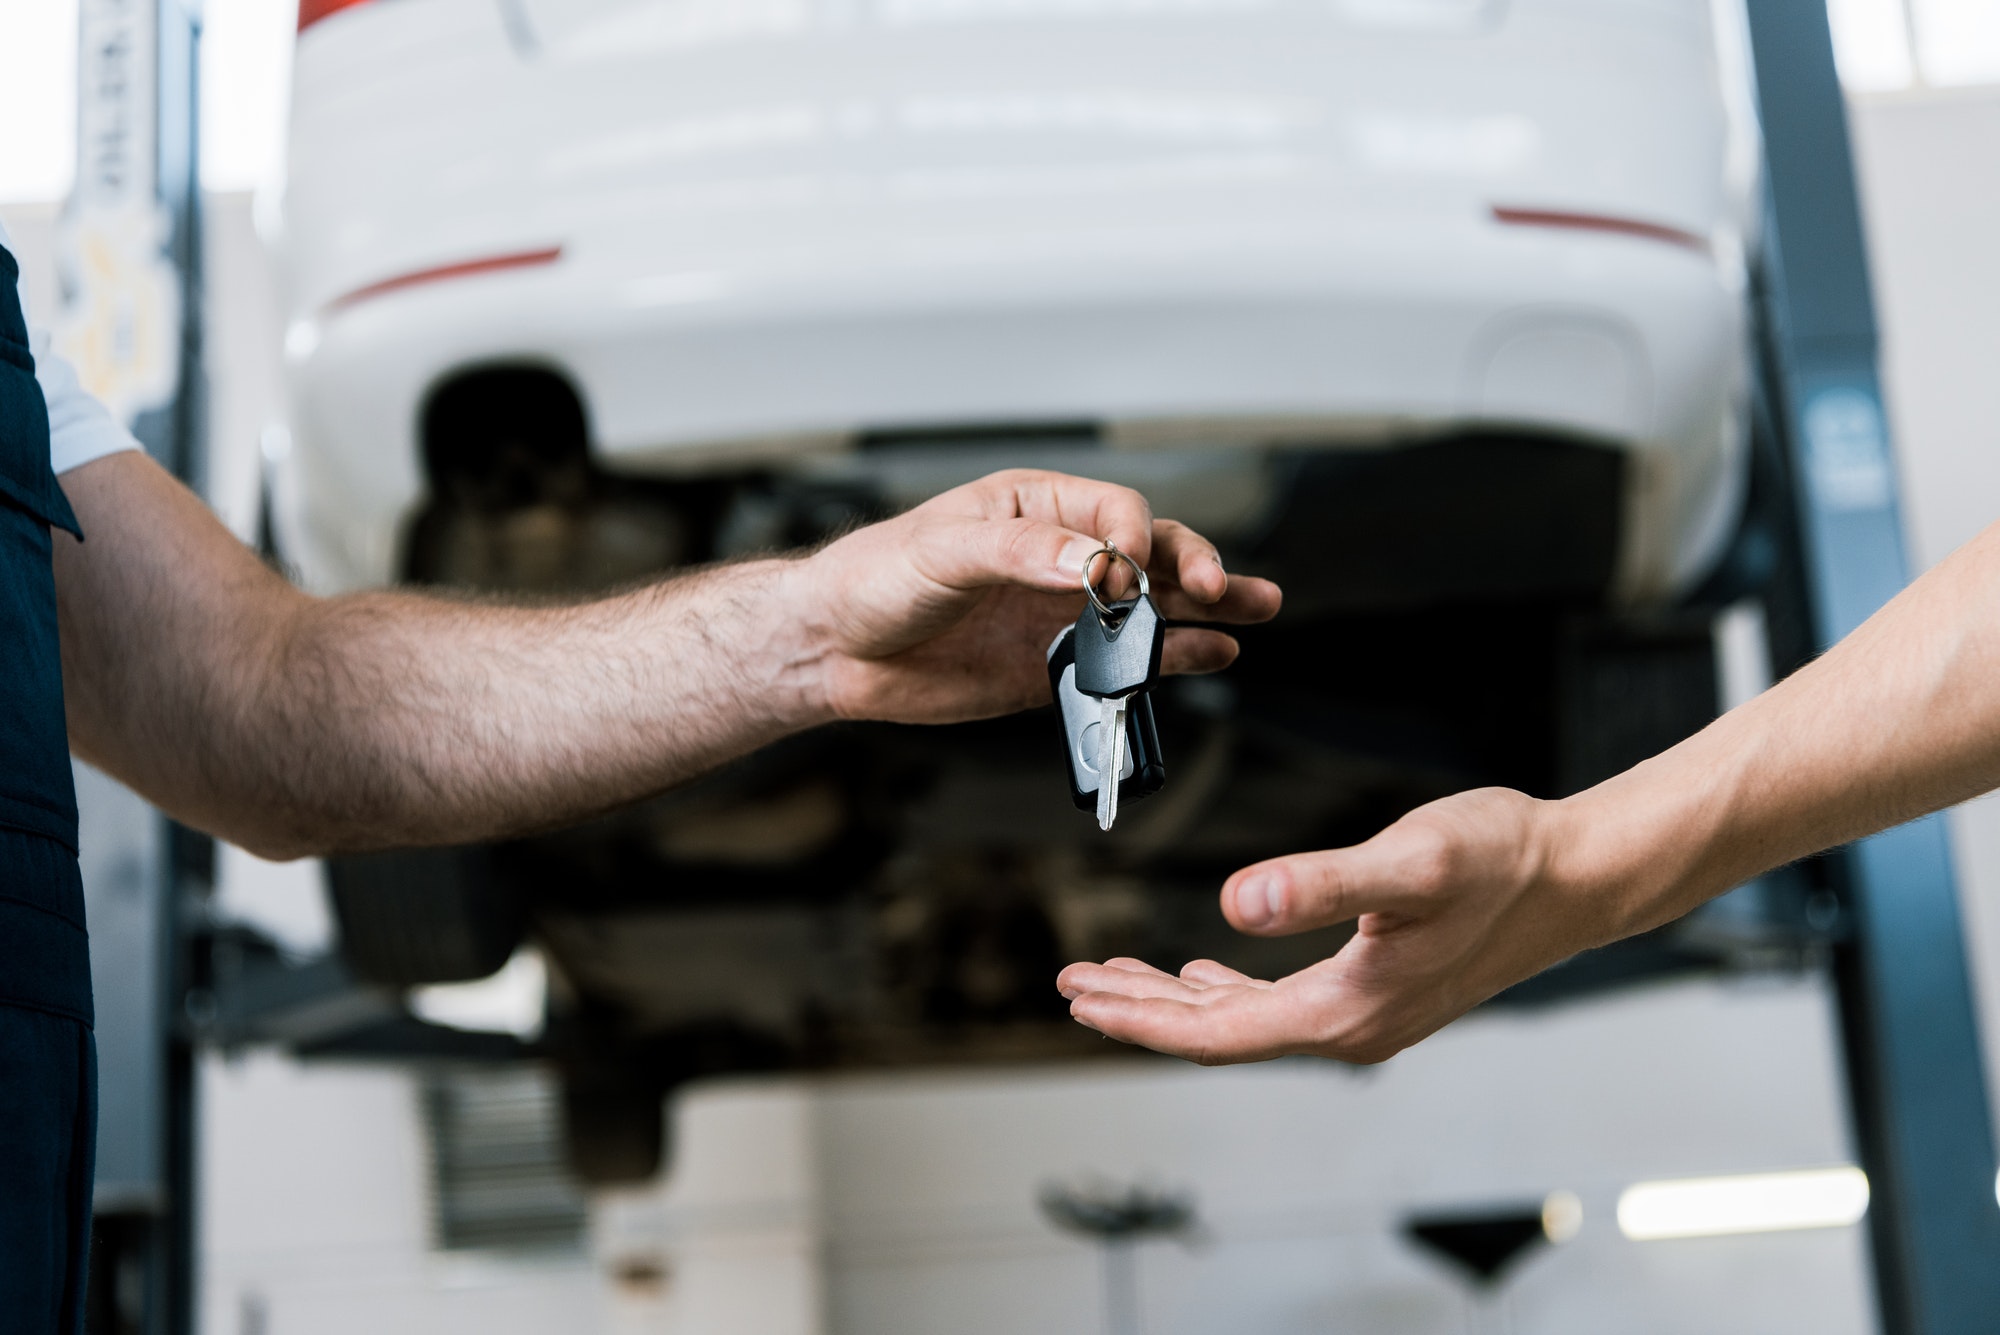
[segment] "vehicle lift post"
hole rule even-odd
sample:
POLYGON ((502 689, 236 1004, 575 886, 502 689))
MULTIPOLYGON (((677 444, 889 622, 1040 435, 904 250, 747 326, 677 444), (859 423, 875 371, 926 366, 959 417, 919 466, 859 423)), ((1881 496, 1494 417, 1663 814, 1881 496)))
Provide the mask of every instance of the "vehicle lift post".
MULTIPOLYGON (((81 866, 91 946, 99 1090, 94 1229, 86 1319, 91 1335, 188 1335, 195 1327, 195 1033, 209 997, 200 966, 213 842, 170 821, 134 793, 93 768, 76 766, 81 866)), ((120 264, 68 271, 62 325, 84 324, 128 360, 152 367, 148 380, 170 381, 127 404, 127 423, 151 456, 199 491, 203 481, 205 442, 201 336, 202 262, 197 160, 199 0, 83 0, 79 7, 77 184, 59 225, 59 250, 82 254, 76 235, 94 218, 138 219, 159 227, 158 243, 132 249, 143 228, 114 228, 97 239, 117 251, 120 264), (121 308, 137 306, 117 285, 150 273, 168 284, 178 314, 115 328, 121 308)))
MULTIPOLYGON (((1945 818, 1938 814, 1861 841, 1823 862, 1846 919, 1832 953, 1854 1134, 1871 1189, 1868 1217, 1879 1309, 1885 1335, 1968 1335, 2000 1329, 2000 1212, 1992 1122, 1945 818)), ((1877 368, 1877 334, 1843 99, 1835 67, 1826 0, 1746 0, 1767 172, 1767 221, 1762 272, 1765 382, 1794 502, 1791 561, 1801 608, 1799 643, 1772 645, 1783 670, 1838 641, 1899 591, 1909 575, 1877 368)))

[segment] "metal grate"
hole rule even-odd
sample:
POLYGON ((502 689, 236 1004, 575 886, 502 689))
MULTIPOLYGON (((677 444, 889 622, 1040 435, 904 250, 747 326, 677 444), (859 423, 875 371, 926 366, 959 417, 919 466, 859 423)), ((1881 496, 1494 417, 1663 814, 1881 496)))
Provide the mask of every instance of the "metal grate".
POLYGON ((430 1142, 434 1239, 440 1249, 570 1250, 582 1245, 586 1218, 585 1199, 566 1171, 562 1146, 560 1102, 553 1079, 539 1068, 525 1066, 493 1069, 440 1069, 425 1077, 422 1103, 430 1142))

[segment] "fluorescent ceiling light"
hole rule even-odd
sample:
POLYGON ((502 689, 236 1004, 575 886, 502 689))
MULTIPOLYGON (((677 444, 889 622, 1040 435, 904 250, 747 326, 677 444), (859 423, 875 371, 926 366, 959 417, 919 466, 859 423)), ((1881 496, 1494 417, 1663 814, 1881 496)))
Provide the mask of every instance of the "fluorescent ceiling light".
POLYGON ((1616 1215, 1622 1233, 1632 1240, 1655 1240, 1853 1225, 1865 1214, 1870 1196, 1867 1178, 1857 1167, 1637 1183, 1621 1194, 1616 1215))

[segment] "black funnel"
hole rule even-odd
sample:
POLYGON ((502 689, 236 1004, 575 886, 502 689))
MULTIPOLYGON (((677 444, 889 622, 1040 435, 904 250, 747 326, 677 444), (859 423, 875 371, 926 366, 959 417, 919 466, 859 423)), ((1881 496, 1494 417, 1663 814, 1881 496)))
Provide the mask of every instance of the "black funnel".
POLYGON ((1536 1244, 1547 1240, 1541 1205, 1502 1207, 1490 1211, 1410 1216, 1403 1229, 1415 1241, 1467 1271, 1475 1281, 1484 1284, 1493 1283, 1504 1269, 1536 1244))

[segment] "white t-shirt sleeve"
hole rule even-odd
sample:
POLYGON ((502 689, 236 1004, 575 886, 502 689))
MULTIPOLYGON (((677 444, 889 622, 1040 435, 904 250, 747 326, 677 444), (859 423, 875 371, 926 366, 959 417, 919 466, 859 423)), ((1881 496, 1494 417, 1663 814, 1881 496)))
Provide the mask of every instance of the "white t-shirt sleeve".
POLYGON ((113 453, 141 448, 140 444, 97 398, 83 388, 71 363, 53 352, 47 331, 31 328, 31 342, 38 380, 46 400, 50 423, 50 442, 52 470, 58 475, 113 453))
MULTIPOLYGON (((139 443, 80 382, 73 367, 53 350, 48 332, 34 325, 30 317, 30 338, 37 378, 46 401, 50 423, 51 466, 58 475, 109 454, 142 448, 139 443)), ((14 252, 4 224, 0 224, 0 246, 14 252)))

